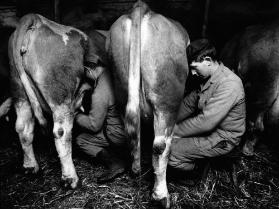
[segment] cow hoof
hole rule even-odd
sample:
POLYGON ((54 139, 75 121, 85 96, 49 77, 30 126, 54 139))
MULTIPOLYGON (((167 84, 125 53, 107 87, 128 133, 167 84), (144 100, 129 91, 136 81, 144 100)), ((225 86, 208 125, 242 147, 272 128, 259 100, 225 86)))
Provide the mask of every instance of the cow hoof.
POLYGON ((133 162, 132 169, 132 175, 135 176, 139 176, 141 172, 141 170, 140 166, 134 163, 133 162))
POLYGON ((79 185, 80 187, 80 184, 78 180, 79 179, 69 178, 64 178, 66 179, 62 179, 61 183, 62 187, 64 187, 66 189, 76 189, 79 185))
POLYGON ((141 174, 141 170, 139 169, 140 170, 136 170, 132 169, 131 176, 135 178, 140 176, 141 174))
POLYGON ((22 170, 22 171, 24 174, 25 175, 37 175, 39 172, 39 167, 25 167, 27 168, 23 167, 22 170))
POLYGON ((254 146, 249 143, 246 143, 243 148, 242 151, 243 154, 247 156, 253 156, 254 154, 254 146))
POLYGON ((153 203, 154 201, 160 208, 169 209, 171 205, 170 203, 170 199, 169 195, 166 197, 164 197, 160 199, 153 193, 152 196, 153 203))

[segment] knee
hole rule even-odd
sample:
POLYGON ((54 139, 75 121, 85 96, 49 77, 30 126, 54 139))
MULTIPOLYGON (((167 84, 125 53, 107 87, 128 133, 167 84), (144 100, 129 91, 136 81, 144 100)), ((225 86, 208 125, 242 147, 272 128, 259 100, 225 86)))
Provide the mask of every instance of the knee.
POLYGON ((77 145, 77 146, 81 148, 86 146, 87 142, 88 143, 86 139, 84 139, 80 134, 78 137, 77 135, 75 142, 77 145))
POLYGON ((120 135, 114 136, 116 135, 108 135, 108 137, 106 137, 107 141, 114 147, 126 147, 130 144, 127 142, 129 142, 128 138, 124 135, 118 134, 120 135))
POLYGON ((179 146, 179 142, 178 144, 176 140, 173 140, 171 145, 170 148, 169 162, 168 164, 172 167, 176 167, 180 164, 181 164, 183 160, 182 161, 183 157, 182 156, 186 154, 186 151, 185 150, 181 150, 179 146))
POLYGON ((182 160, 176 155, 172 152, 171 152, 169 156, 169 158, 168 165, 173 168, 175 168, 179 167, 180 164, 182 164, 182 160))
POLYGON ((194 169, 195 165, 195 163, 191 161, 188 162, 174 157, 170 157, 168 162, 168 166, 170 166, 172 168, 177 169, 183 171, 190 171, 194 169))
POLYGON ((184 171, 189 171, 193 170, 193 169, 195 165, 194 161, 190 159, 185 157, 183 154, 183 153, 176 152, 174 149, 172 149, 169 156, 168 166, 173 167, 171 168, 178 169, 184 171))

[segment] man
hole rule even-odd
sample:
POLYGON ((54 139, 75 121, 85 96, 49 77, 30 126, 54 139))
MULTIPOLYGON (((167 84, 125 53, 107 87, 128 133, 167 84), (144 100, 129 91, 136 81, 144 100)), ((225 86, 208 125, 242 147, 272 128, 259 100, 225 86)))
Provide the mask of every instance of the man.
POLYGON ((169 160, 169 164, 174 170, 183 172, 193 170, 197 159, 220 156, 229 153, 235 146, 239 144, 241 137, 245 131, 245 120, 246 116, 245 101, 245 96, 243 86, 240 78, 221 63, 216 60, 216 50, 205 38, 191 43, 187 50, 187 54, 192 74, 200 77, 200 88, 189 93, 184 99, 181 105, 178 115, 177 122, 174 128, 174 136, 171 147, 171 151, 169 160))
POLYGON ((107 166, 109 169, 97 178, 98 183, 104 183, 112 180, 121 174, 124 173, 127 161, 127 156, 122 153, 127 153, 127 137, 124 129, 124 125, 116 106, 112 83, 110 75, 107 69, 99 66, 91 66, 91 75, 86 75, 92 79, 88 82, 94 90, 89 92, 89 99, 86 94, 83 103, 84 111, 77 114, 75 120, 77 126, 80 132, 76 139, 76 142, 80 149, 92 158, 96 158, 107 166))

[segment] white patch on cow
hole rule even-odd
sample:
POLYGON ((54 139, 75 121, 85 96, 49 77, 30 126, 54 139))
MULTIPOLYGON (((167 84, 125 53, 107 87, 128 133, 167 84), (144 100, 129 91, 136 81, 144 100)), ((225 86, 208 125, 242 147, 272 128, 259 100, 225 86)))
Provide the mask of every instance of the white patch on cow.
POLYGON ((148 29, 149 25, 148 24, 150 16, 151 15, 147 14, 142 18, 141 25, 141 49, 144 49, 142 48, 146 45, 145 44, 149 38, 150 37, 150 33, 148 29))
POLYGON ((18 102, 15 107, 17 115, 16 126, 16 130, 19 136, 19 137, 22 147, 24 155, 24 160, 23 167, 26 168, 34 168, 33 172, 35 173, 39 170, 39 166, 37 162, 34 154, 32 142, 33 142, 34 134, 34 121, 31 115, 31 108, 28 102, 18 102))
POLYGON ((20 139, 21 143, 24 153, 24 168, 27 168, 32 167, 37 168, 39 167, 35 158, 33 147, 32 143, 34 135, 33 134, 34 125, 33 122, 28 121, 28 122, 24 124, 24 129, 22 134, 19 134, 21 139, 23 135, 24 140, 20 139))
POLYGON ((42 22, 42 23, 46 25, 57 34, 61 36, 63 41, 66 46, 69 39, 69 38, 67 34, 68 33, 71 31, 75 31, 82 35, 85 40, 87 40, 87 35, 81 31, 73 27, 61 25, 53 21, 47 19, 40 15, 38 15, 42 22))
POLYGON ((62 179, 64 180, 68 179, 72 179, 71 187, 74 188, 77 186, 78 179, 74 165, 72 159, 72 154, 71 133, 73 125, 73 117, 70 112, 70 110, 67 104, 67 103, 64 104, 55 106, 54 104, 50 105, 53 109, 54 107, 53 116, 54 124, 53 131, 55 138, 55 144, 61 164, 62 170, 62 179), (60 136, 59 131, 59 130, 63 130, 63 132, 60 136))
POLYGON ((132 23, 131 19, 126 19, 125 26, 125 36, 124 40, 125 40, 128 42, 125 44, 129 45, 131 30, 132 23))
POLYGON ((67 45, 67 42, 69 39, 68 35, 64 34, 63 33, 62 37, 64 44, 67 45))
MULTIPOLYGON (((136 113, 138 111, 139 105, 139 92, 138 94, 139 89, 134 85, 135 86, 131 87, 133 85, 129 85, 130 90, 129 93, 129 100, 127 106, 127 111, 132 111, 130 112, 136 113)), ((130 81, 128 82, 132 82, 134 81, 133 79, 129 79, 130 81)))
MULTIPOLYGON (((140 72, 133 73, 133 70, 129 69, 129 82, 128 80, 129 86, 128 85, 129 93, 129 100, 127 104, 126 110, 129 111, 136 113, 138 111, 139 105, 139 86, 140 78, 137 77, 140 76, 140 72)), ((127 19, 125 23, 126 31, 126 40, 130 41, 131 37, 131 31, 132 23, 131 19, 127 19)), ((138 62, 134 63, 131 63, 131 58, 130 61, 130 68, 140 68, 138 62)), ((128 44, 130 44, 129 42, 128 44)))
MULTIPOLYGON (((57 150, 60 158, 62 158, 70 154, 71 154, 71 149, 69 149, 68 141, 67 137, 71 137, 72 136, 68 133, 72 133, 71 132, 73 124, 73 118, 71 118, 69 110, 68 105, 63 104, 61 105, 54 106, 53 114, 54 125, 53 130, 54 136, 57 137, 55 140, 58 141, 58 145, 57 150), (63 130, 63 134, 60 138, 58 135, 59 130, 63 130)), ((53 108, 53 105, 51 105, 52 106, 53 108)))
MULTIPOLYGON (((172 137, 170 135, 169 137, 163 136, 155 136, 154 143, 154 145, 159 144, 165 143, 166 145, 164 152, 160 155, 154 156, 154 153, 153 156, 153 164, 155 176, 155 182, 152 196, 155 200, 159 200, 165 198, 167 198, 168 202, 169 205, 170 203, 169 194, 168 192, 166 180, 166 171, 168 162, 168 158, 171 144, 172 137)), ((165 133, 167 133, 167 130, 165 130, 165 133)))

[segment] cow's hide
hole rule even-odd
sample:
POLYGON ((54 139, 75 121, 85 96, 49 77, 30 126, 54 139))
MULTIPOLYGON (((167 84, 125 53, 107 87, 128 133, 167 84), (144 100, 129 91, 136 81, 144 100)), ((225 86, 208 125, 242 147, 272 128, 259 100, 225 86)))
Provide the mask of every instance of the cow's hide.
POLYGON ((279 123, 279 105, 278 96, 279 91, 278 87, 279 75, 279 21, 276 21, 271 24, 263 25, 249 26, 242 32, 238 34, 226 44, 220 55, 221 60, 237 74, 243 80, 246 95, 247 111, 247 133, 248 139, 243 150, 246 155, 253 155, 254 146, 260 134, 264 129, 266 127, 276 127, 279 123))
POLYGON ((110 33, 107 39, 107 48, 113 67, 115 90, 118 101, 124 108, 126 129, 131 138, 133 147, 132 153, 134 160, 132 165, 132 169, 135 174, 140 173, 140 121, 141 113, 144 118, 154 118, 154 129, 155 137, 153 145, 153 164, 155 175, 155 183, 152 197, 156 200, 161 202, 164 207, 170 207, 170 201, 166 181, 166 170, 172 137, 173 128, 176 120, 177 112, 183 97, 186 78, 188 74, 188 66, 186 52, 186 48, 189 43, 189 38, 187 33, 180 24, 159 14, 152 12, 145 3, 138 1, 134 6, 131 12, 122 16, 111 26, 110 33))

